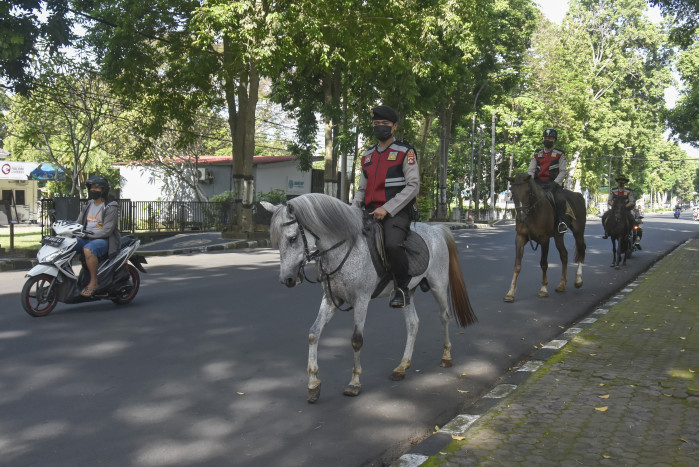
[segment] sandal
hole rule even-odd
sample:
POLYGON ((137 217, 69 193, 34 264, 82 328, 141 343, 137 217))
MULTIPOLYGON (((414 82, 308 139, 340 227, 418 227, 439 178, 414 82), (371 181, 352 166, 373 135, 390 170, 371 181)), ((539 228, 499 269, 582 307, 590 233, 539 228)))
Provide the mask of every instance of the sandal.
POLYGON ((86 297, 92 297, 98 288, 98 286, 94 287, 90 287, 88 286, 81 291, 81 296, 86 297))

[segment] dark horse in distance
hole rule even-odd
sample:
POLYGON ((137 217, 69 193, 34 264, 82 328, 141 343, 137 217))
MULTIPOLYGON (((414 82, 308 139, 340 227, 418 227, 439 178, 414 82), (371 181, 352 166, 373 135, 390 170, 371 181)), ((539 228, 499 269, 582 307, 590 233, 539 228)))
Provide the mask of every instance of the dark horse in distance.
MULTIPOLYGON (((504 299, 507 302, 514 302, 518 275, 520 274, 524 247, 527 242, 535 242, 541 246, 541 256, 540 265, 543 272, 542 285, 538 295, 542 297, 548 296, 547 284, 548 255, 550 239, 553 236, 562 264, 562 279, 555 291, 561 292, 565 291, 567 276, 568 253, 564 243, 563 234, 559 233, 556 227, 556 211, 552 201, 528 173, 520 173, 513 177, 508 179, 511 183, 511 189, 516 212, 516 254, 513 278, 508 292, 504 299)), ((575 260, 578 264, 575 282, 575 287, 579 288, 583 285, 582 274, 582 265, 585 257, 586 245, 584 239, 584 233, 586 222, 586 212, 585 201, 581 194, 564 190, 567 207, 567 213, 573 221, 569 226, 575 240, 575 260)))
POLYGON ((630 241, 633 224, 630 220, 626 206, 626 199, 619 197, 615 197, 611 209, 611 213, 608 217, 606 223, 606 229, 611 239, 613 250, 613 260, 611 266, 619 269, 622 263, 621 258, 622 253, 624 254, 623 265, 626 265, 626 258, 631 255, 631 245, 630 241))

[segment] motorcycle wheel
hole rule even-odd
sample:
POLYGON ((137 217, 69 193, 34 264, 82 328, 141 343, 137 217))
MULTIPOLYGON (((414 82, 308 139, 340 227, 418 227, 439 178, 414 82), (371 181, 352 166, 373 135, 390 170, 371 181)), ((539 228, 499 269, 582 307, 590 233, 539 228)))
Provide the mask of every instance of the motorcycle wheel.
POLYGON ((21 300, 24 310, 30 315, 34 317, 42 317, 51 313, 57 304, 58 300, 56 288, 56 284, 50 285, 54 277, 47 274, 40 274, 27 280, 21 292, 21 300))
POLYGON ((128 264, 125 267, 128 274, 129 274, 129 278, 126 284, 122 286, 116 297, 111 300, 116 304, 123 305, 130 303, 135 297, 140 287, 140 276, 138 271, 132 265, 128 264))

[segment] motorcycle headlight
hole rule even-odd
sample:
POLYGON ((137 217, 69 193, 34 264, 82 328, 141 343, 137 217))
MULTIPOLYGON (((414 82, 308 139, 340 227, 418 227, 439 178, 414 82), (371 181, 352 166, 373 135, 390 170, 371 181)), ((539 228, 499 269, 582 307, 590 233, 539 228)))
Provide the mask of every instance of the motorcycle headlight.
POLYGON ((51 263, 64 254, 70 249, 68 248, 62 248, 60 249, 50 253, 44 257, 38 259, 40 263, 51 263))

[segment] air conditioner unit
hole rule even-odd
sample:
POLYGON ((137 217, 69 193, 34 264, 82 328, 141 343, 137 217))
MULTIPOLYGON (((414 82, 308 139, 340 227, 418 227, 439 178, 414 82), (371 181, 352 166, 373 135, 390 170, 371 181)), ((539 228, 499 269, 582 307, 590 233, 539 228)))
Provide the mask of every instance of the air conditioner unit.
POLYGON ((198 175, 198 180, 203 182, 208 183, 213 181, 213 175, 209 169, 207 168, 198 168, 199 176, 198 175))

